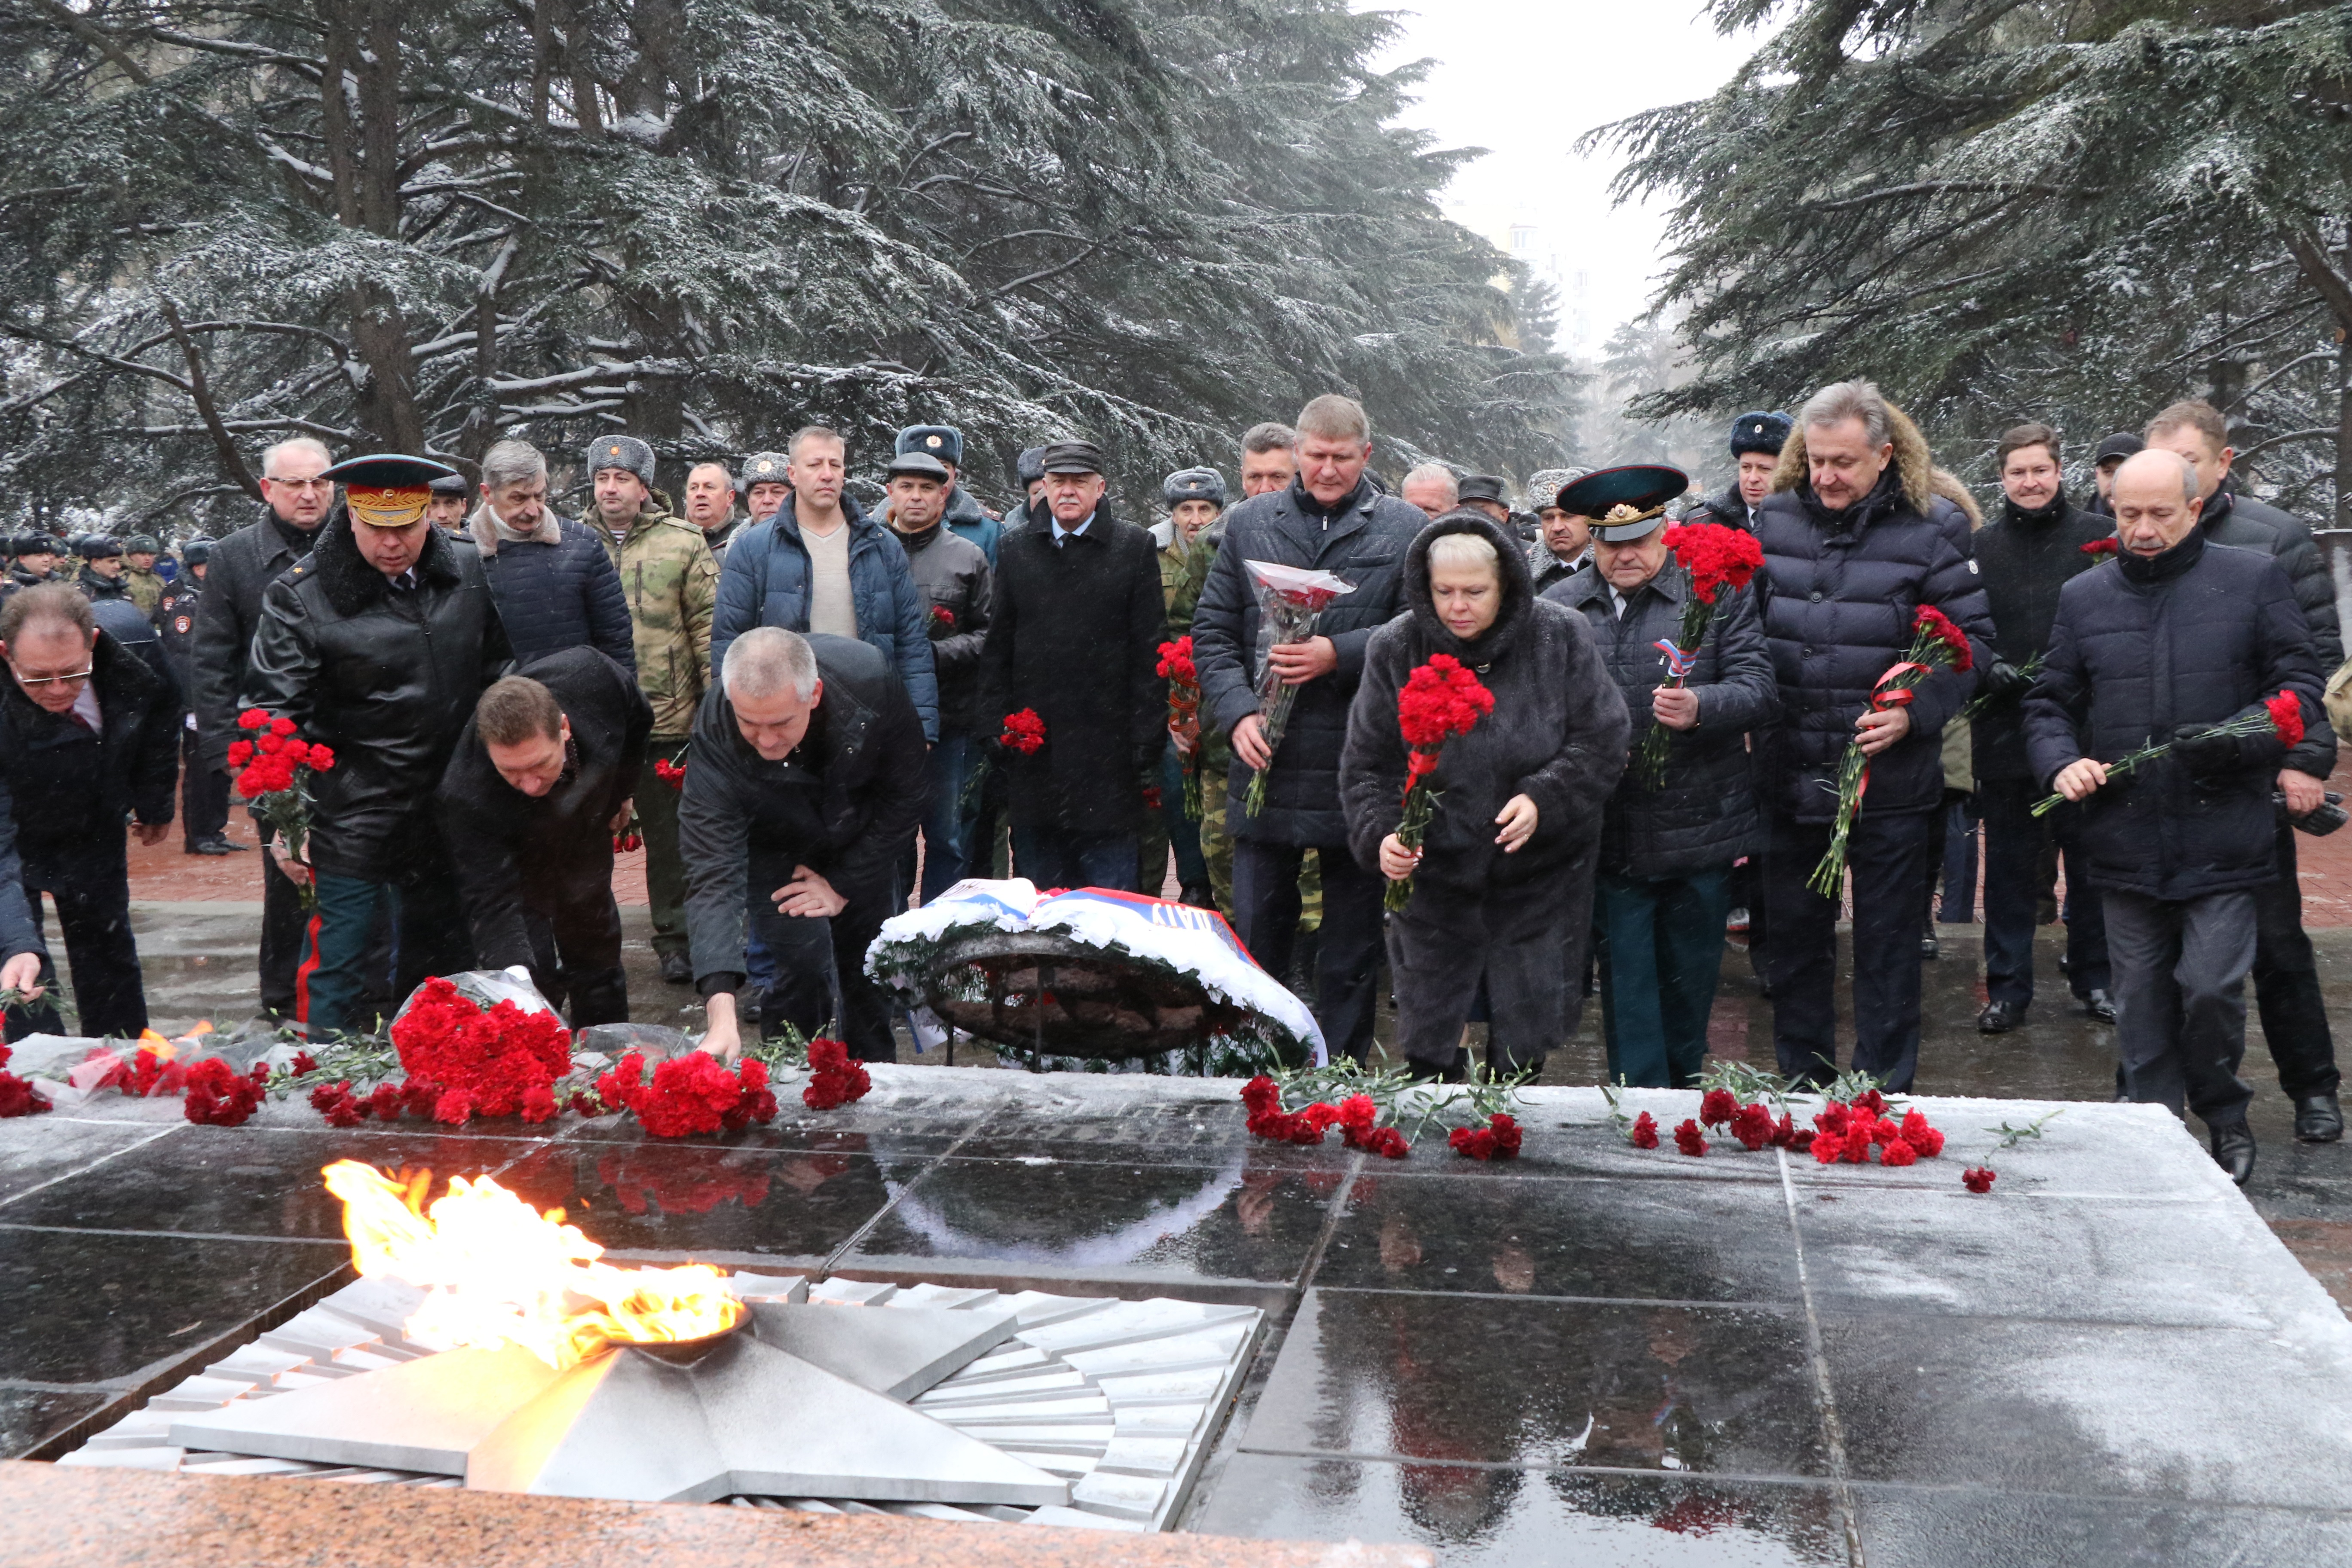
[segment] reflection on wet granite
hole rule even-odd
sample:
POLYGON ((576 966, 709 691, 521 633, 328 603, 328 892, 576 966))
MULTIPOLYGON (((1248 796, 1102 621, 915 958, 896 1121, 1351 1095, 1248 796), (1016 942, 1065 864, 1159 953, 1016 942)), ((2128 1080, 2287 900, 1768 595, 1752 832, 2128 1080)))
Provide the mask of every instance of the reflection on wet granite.
POLYGON ((88 1384, 124 1378, 205 1344, 347 1264, 345 1246, 0 1228, 0 1373, 12 1380, 47 1384, 88 1384))
POLYGON ((1289 1539, 1413 1543, 1434 1548, 1442 1564, 1511 1568, 1528 1563, 1605 1563, 1616 1568, 1763 1568, 1769 1565, 1847 1564, 1843 1519, 1828 1488, 1808 1484, 1724 1483, 1675 1478, 1441 1464, 1413 1464, 1241 1454, 1205 1484, 1183 1527, 1206 1533, 1289 1539))
POLYGON ((1649 1300, 1792 1302, 1800 1299, 1796 1256, 1780 1190, 1757 1184, 1673 1180, 1532 1180, 1496 1176, 1482 1182, 1381 1171, 1359 1176, 1318 1274, 1318 1283, 1393 1289, 1649 1300))
POLYGON ((1191 1275, 1208 1279, 1287 1282, 1297 1278, 1342 1181, 1341 1173, 1250 1168, 1240 1152, 1226 1166, 1066 1163, 1040 1156, 1028 1161, 943 1160, 900 1193, 897 1204, 843 1265, 887 1258, 988 1259, 1034 1268, 1109 1275, 1191 1275))
POLYGON ((140 1143, 167 1133, 170 1129, 89 1121, 50 1114, 13 1120, 5 1139, 0 1139, 0 1205, 17 1197, 31 1189, 137 1147, 140 1143))
POLYGON ((0 1458, 16 1458, 105 1405, 115 1396, 103 1391, 65 1392, 0 1388, 0 1458))
POLYGON ((2352 1511, 2243 1508, 2112 1499, 1864 1486, 1854 1488, 1861 1540, 1870 1568, 2196 1568, 2246 1564, 2339 1563, 2352 1561, 2352 1511))
POLYGON ((430 1169, 437 1192, 450 1176, 492 1174, 543 1143, 541 1140, 503 1139, 407 1130, 216 1128, 183 1123, 170 1134, 1 1208, 0 1218, 14 1224, 322 1239, 342 1237, 341 1205, 324 1188, 320 1170, 338 1159, 352 1158, 391 1170, 430 1169))
POLYGON ((1310 1450, 1446 1460, 1798 1476, 1825 1476, 1827 1468, 1801 1321, 1795 1313, 1768 1310, 1589 1304, 1544 1300, 1313 1289, 1301 1306, 1240 1443, 1244 1449, 1310 1450))
POLYGON ((1853 1475, 1858 1479, 2321 1509, 2342 1507, 2352 1460, 2352 1375, 2340 1314, 2332 1325, 2315 1318, 2273 1333, 1986 1319, 1822 1316, 1820 1333, 1853 1475))

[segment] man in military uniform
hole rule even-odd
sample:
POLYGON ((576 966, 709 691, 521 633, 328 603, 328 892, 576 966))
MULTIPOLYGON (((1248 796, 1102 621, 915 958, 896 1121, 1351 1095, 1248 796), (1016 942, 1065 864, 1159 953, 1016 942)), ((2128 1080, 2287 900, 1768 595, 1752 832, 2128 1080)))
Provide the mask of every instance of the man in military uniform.
POLYGON ((168 585, 155 569, 157 557, 163 548, 154 536, 142 534, 129 539, 124 545, 124 571, 122 576, 125 594, 152 622, 157 615, 159 604, 168 585))
POLYGON ((435 479, 428 488, 431 495, 426 512, 427 520, 436 528, 452 534, 466 535, 471 489, 463 475, 453 473, 435 479))
POLYGON ((956 427, 938 425, 917 425, 901 429, 896 437, 894 457, 919 453, 939 461, 947 468, 949 477, 942 521, 949 531, 980 548, 993 572, 1002 524, 959 484, 964 438, 956 427))
MULTIPOLYGON (((1186 816, 1182 785, 1188 757, 1198 749, 1204 809, 1209 781, 1215 779, 1222 805, 1223 775, 1229 764, 1223 736, 1213 724, 1195 723, 1189 733, 1172 734, 1156 775, 1161 795, 1159 812, 1146 816, 1140 868, 1142 890, 1156 896, 1161 886, 1169 851, 1174 851, 1181 902, 1213 908, 1213 878, 1204 858, 1201 823, 1186 816)), ((1171 642, 1190 636, 1192 612, 1223 533, 1218 524, 1228 500, 1223 477, 1214 468, 1200 467, 1171 473, 1163 479, 1162 500, 1171 510, 1169 520, 1153 527, 1166 615, 1165 639, 1171 642)), ((1225 879, 1230 884, 1230 844, 1224 845, 1225 879)))
POLYGON ((184 709, 181 728, 182 781, 182 817, 185 854, 220 857, 249 847, 228 840, 225 831, 230 805, 230 779, 225 772, 205 766, 194 706, 194 633, 213 541, 198 537, 184 545, 182 575, 164 588, 154 615, 164 655, 179 687, 184 709))
POLYGON ((46 533, 31 532, 12 537, 8 542, 10 560, 4 585, 0 585, 0 603, 16 591, 53 580, 58 547, 57 542, 46 533))
POLYGON ((753 453, 744 460, 742 476, 749 525, 769 521, 782 506, 791 489, 788 477, 789 458, 785 454, 771 451, 753 453))
POLYGON ((594 488, 594 522, 614 561, 630 609, 638 682, 654 712, 653 731, 635 800, 646 852, 646 875, 656 950, 665 981, 689 985, 693 979, 686 920, 686 878, 677 841, 678 788, 656 776, 656 763, 682 762, 699 701, 710 683, 710 636, 719 569, 699 529, 671 513, 668 497, 654 487, 656 456, 648 444, 631 436, 608 436, 592 441, 584 457, 594 488))
POLYGON ((124 578, 123 546, 110 536, 94 534, 83 537, 76 550, 84 563, 76 585, 93 602, 103 599, 128 599, 128 589, 124 578))
POLYGON ((1735 527, 1753 532, 1755 510, 1771 491, 1771 482, 1780 452, 1790 433, 1792 421, 1787 414, 1759 409, 1741 415, 1733 423, 1727 441, 1737 471, 1734 480, 1726 489, 1694 507, 1682 521, 1735 527))

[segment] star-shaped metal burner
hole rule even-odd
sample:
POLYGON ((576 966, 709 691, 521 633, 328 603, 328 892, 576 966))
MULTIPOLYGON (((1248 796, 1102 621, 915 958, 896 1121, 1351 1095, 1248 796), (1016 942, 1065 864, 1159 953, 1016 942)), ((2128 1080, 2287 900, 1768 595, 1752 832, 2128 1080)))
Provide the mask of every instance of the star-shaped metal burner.
POLYGON ((905 1404, 1013 1335, 1014 1314, 755 1302, 735 1330, 689 1343, 614 1346, 561 1373, 520 1348, 450 1350, 317 1386, 174 1420, 169 1439, 188 1448, 460 1476, 468 1489, 637 1500, 704 1501, 746 1493, 912 1502, 1048 1506, 1068 1502, 1067 1484, 905 1404))

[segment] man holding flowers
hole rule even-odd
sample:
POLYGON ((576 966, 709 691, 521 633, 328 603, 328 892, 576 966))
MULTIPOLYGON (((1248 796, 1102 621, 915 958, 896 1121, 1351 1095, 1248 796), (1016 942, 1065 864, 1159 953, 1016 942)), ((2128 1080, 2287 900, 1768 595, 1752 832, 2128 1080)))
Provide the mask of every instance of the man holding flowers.
POLYGON ((2244 1049, 2244 984, 2256 948, 2255 890, 2278 877, 2273 781, 2287 751, 2317 741, 2323 775, 2336 749, 2321 704, 2322 670, 2289 577, 2270 556, 2210 543, 2198 523, 2201 505, 2196 468, 2178 453, 2152 448, 2128 458, 2116 473, 2113 498, 2121 548, 2114 563, 2074 576, 2063 589, 2042 671, 2025 704, 2026 742, 2034 776, 2084 809, 2080 834, 2087 878, 2103 900, 2126 1089, 2133 1100, 2193 1111, 2206 1124, 2215 1159, 2242 1185, 2256 1159, 2245 1111, 2252 1091, 2236 1074, 2244 1049))
POLYGON ((1943 804, 1940 731, 1973 693, 1972 663, 1993 631, 1962 514, 1933 491, 1933 463, 1924 437, 1871 383, 1855 381, 1822 388, 1803 407, 1755 522, 1765 559, 1759 605, 1778 684, 1781 719, 1762 736, 1759 778, 1769 818, 1763 882, 1771 937, 1764 967, 1774 1007, 1775 1047, 1783 1074, 1819 1083, 1835 1074, 1836 932, 1842 877, 1816 875, 1837 854, 1853 878, 1855 1068, 1881 1077, 1890 1091, 1910 1089, 1920 1039, 1919 916, 1932 816, 1943 804), (1923 609, 1934 609, 1958 627, 1959 648, 1930 668, 1911 657, 1923 609))

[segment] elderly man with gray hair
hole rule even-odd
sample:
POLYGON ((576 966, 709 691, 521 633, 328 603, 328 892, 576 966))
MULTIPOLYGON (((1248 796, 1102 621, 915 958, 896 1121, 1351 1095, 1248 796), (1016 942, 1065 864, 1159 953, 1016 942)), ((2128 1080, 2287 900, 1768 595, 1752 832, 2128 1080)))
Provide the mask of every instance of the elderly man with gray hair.
POLYGON ((527 441, 509 439, 494 444, 481 459, 480 504, 467 521, 467 533, 478 548, 514 654, 521 662, 572 647, 593 647, 635 677, 634 629, 618 571, 598 535, 581 523, 560 519, 547 504, 548 469, 543 455, 527 441))
POLYGON ((694 976, 708 1013, 704 1049, 730 1059, 740 1047, 743 1011, 754 1011, 760 1029, 789 1022, 805 1037, 816 1035, 834 1011, 830 997, 837 982, 841 1033, 853 1056, 887 1062, 896 1056, 884 994, 864 971, 863 955, 890 911, 895 868, 923 814, 929 777, 921 721, 887 656, 858 639, 755 626, 730 644, 717 686, 704 697, 697 716, 679 811, 680 842, 688 879, 687 913, 694 976), (774 958, 778 978, 755 1008, 737 1006, 745 987, 750 927, 774 958))

